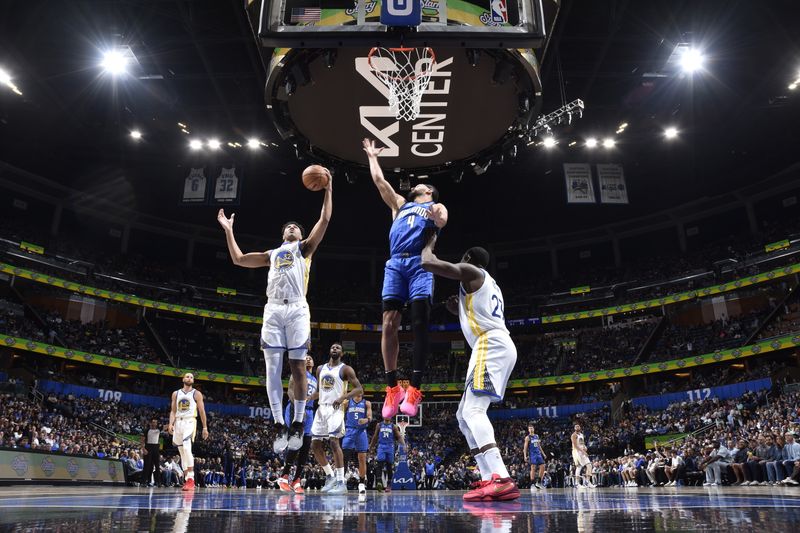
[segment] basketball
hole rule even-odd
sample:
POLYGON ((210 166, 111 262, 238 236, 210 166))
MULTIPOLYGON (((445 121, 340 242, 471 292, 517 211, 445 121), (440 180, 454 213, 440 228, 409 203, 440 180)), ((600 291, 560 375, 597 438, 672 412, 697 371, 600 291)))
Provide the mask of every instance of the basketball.
POLYGON ((329 178, 329 173, 327 169, 320 165, 310 165, 303 171, 302 178, 303 183, 306 188, 312 191, 318 191, 323 189, 327 186, 329 178))

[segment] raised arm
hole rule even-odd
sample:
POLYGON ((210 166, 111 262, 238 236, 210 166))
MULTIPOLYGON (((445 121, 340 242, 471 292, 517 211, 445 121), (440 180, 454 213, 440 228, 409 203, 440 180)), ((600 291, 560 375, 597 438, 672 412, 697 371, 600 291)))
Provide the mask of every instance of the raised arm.
POLYGON ((395 191, 385 178, 378 160, 378 155, 382 152, 384 148, 375 148, 375 141, 365 138, 362 142, 362 146, 368 157, 371 176, 373 181, 381 195, 382 199, 392 211, 393 219, 399 208, 405 203, 405 199, 395 191))
POLYGON ((209 433, 207 427, 207 419, 205 410, 204 405, 204 400, 203 395, 199 391, 195 391, 194 393, 198 411, 201 420, 202 426, 202 436, 203 440, 208 439, 209 433))
POLYGON ((303 256, 308 258, 312 256, 321 242, 324 236, 330 221, 332 213, 332 177, 328 171, 328 183, 325 189, 323 204, 319 219, 312 229, 307 238, 303 241, 302 246, 303 256))
POLYGON ((434 249, 437 238, 436 234, 432 233, 426 245, 423 249, 421 255, 421 265, 424 270, 431 272, 439 276, 459 281, 466 285, 466 284, 483 278, 483 274, 479 268, 467 263, 460 263, 456 264, 441 260, 434 254, 434 249))
POLYGON ((219 209, 217 220, 225 232, 226 240, 229 252, 232 260, 235 265, 247 268, 258 268, 270 266, 270 256, 269 251, 263 252, 253 252, 244 254, 239 247, 235 239, 233 232, 233 228, 235 213, 229 218, 226 217, 223 209, 219 209))

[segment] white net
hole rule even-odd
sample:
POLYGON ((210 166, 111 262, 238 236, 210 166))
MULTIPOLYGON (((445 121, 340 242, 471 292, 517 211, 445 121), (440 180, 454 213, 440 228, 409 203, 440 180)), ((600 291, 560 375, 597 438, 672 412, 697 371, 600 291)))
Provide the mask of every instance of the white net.
POLYGON ((383 48, 377 47, 371 49, 368 58, 368 63, 375 74, 388 89, 388 102, 391 110, 397 118, 407 121, 412 121, 416 119, 419 113, 421 99, 426 89, 435 65, 435 53, 430 47, 414 48, 383 48))

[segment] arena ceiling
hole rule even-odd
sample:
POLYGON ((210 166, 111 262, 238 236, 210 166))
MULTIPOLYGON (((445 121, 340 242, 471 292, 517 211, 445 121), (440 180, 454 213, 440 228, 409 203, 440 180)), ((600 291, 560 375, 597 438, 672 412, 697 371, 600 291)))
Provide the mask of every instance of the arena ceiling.
MULTIPOLYGON (((505 241, 591 227, 731 190, 760 180, 796 161, 800 134, 800 91, 787 88, 800 74, 800 11, 789 1, 564 0, 542 67, 545 113, 579 97, 587 105, 583 118, 555 131, 560 144, 549 150, 537 145, 522 148, 515 160, 493 165, 480 177, 467 171, 459 184, 445 177, 437 180, 455 228, 463 232, 486 231, 492 239, 505 241), (620 162, 625 166, 631 201, 629 206, 567 206, 565 199, 562 162, 620 162), (706 55, 705 69, 690 76, 675 69, 670 57, 681 44, 699 48, 706 55), (581 146, 587 137, 617 137, 615 149, 588 151, 581 146), (664 141, 663 129, 675 125, 681 133, 673 142, 664 141), (629 124, 621 134, 614 133, 623 122, 629 124), (474 207, 479 201, 485 211, 477 215, 474 207)), ((246 171, 242 205, 236 208, 239 228, 249 233, 274 235, 274 227, 289 218, 314 219, 322 199, 302 189, 298 174, 309 161, 298 161, 291 146, 283 146, 264 109, 265 69, 241 3, 237 0, 94 0, 65 2, 7 2, 0 20, 0 64, 23 95, 0 86, 0 160, 139 210, 182 221, 214 226, 214 208, 178 206, 179 183, 198 156, 188 150, 189 137, 220 138, 224 147, 209 159, 220 165, 235 164, 246 171), (114 79, 99 67, 103 51, 121 44, 133 54, 128 75, 114 79), (256 136, 267 146, 254 151, 226 146, 228 140, 243 143, 256 136), (129 136, 135 128, 143 133, 139 142, 129 136)), ((337 178, 335 217, 350 222, 332 225, 329 239, 337 244, 384 245, 387 213, 371 183, 363 175, 353 185, 337 178)))

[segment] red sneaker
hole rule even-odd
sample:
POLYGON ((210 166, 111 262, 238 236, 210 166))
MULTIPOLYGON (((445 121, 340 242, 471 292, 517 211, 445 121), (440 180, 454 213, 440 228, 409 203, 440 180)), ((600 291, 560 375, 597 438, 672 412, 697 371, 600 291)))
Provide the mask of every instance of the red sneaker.
POLYGON ((304 494, 304 490, 301 484, 301 480, 298 478, 293 481, 292 486, 293 492, 296 494, 304 494))
POLYGON ((187 491, 185 492, 194 491, 195 487, 195 482, 193 478, 191 478, 186 480, 182 488, 182 491, 187 491))
POLYGON ((464 494, 463 499, 466 501, 504 501, 513 500, 519 498, 520 493, 514 481, 510 478, 502 478, 497 474, 493 474, 491 481, 485 481, 483 485, 464 494))
POLYGON ((406 391, 405 398, 399 407, 400 411, 404 414, 412 417, 417 415, 419 405, 423 399, 423 395, 421 391, 415 387, 409 385, 406 391))
POLYGON ((283 492, 293 492, 292 486, 290 484, 288 475, 285 475, 278 478, 278 483, 279 489, 283 492))
POLYGON ((400 385, 393 387, 386 387, 385 391, 386 393, 385 401, 382 408, 382 417, 386 419, 391 419, 397 414, 400 402, 404 399, 405 392, 400 385))

